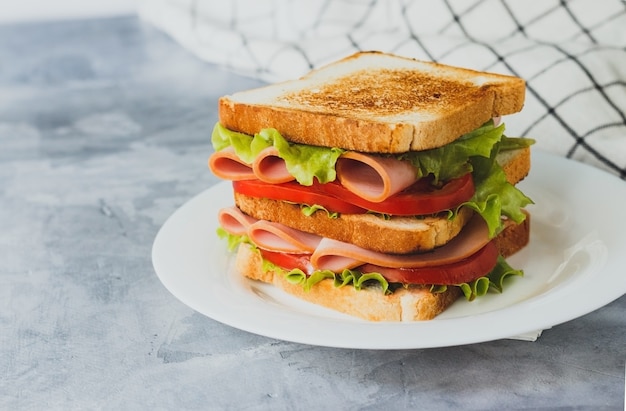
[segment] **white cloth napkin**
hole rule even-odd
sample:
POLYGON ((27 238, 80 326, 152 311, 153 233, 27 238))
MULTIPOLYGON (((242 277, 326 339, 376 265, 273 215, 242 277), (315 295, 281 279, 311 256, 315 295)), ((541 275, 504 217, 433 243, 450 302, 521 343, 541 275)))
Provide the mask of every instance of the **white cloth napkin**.
POLYGON ((510 337, 508 339, 518 340, 525 341, 533 342, 537 340, 541 335, 544 330, 536 330, 538 331, 533 331, 525 333, 510 337))

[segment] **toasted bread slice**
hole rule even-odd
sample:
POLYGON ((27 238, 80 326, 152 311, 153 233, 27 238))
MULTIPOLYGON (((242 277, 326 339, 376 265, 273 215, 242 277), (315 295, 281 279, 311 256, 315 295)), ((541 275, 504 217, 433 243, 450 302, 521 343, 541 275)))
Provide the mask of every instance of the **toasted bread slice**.
MULTIPOLYGON (((263 267, 261 254, 247 244, 240 244, 236 258, 236 266, 240 273, 248 278, 272 284, 288 293, 307 301, 350 315, 373 321, 411 321, 430 320, 442 312, 461 296, 462 292, 459 287, 449 287, 445 292, 431 293, 428 288, 413 286, 399 288, 391 294, 385 295, 380 288, 374 287, 356 290, 351 286, 335 287, 333 280, 327 279, 314 285, 309 291, 305 291, 301 285, 289 283, 283 275, 272 270, 266 271, 263 267)), ((510 224, 496 237, 496 243, 502 255, 508 257, 524 247, 529 241, 530 219, 529 215, 521 225, 510 224)))
POLYGON ((257 198, 235 193, 235 205, 245 213, 255 218, 284 224, 292 228, 349 243, 368 249, 383 253, 404 254, 422 251, 427 251, 445 244, 457 235, 472 215, 472 210, 468 208, 462 208, 454 219, 449 219, 442 215, 428 216, 423 218, 409 217, 393 217, 386 219, 374 214, 342 214, 335 218, 330 218, 325 211, 318 210, 311 216, 304 215, 299 205, 291 203, 263 198, 257 198))
POLYGON ((387 153, 400 153, 412 150, 417 151, 440 147, 477 128, 491 118, 521 111, 525 97, 525 82, 521 78, 491 73, 480 72, 376 52, 361 52, 311 72, 300 79, 275 84, 222 97, 219 101, 219 121, 225 128, 252 135, 265 127, 273 127, 292 142, 366 152, 387 153))
MULTIPOLYGON (((303 214, 299 205, 287 202, 261 198, 250 197, 246 195, 235 193, 235 204, 245 213, 255 218, 281 223, 293 228, 331 238, 383 253, 404 254, 429 250, 444 245, 457 235, 472 215, 470 208, 462 208, 454 219, 448 219, 447 215, 429 216, 423 218, 407 217, 393 217, 387 220, 372 214, 342 214, 335 218, 330 219, 325 211, 319 210, 309 217, 303 214)), ((501 153, 498 159, 504 170, 510 183, 515 184, 526 176, 530 168, 530 147, 501 153)))

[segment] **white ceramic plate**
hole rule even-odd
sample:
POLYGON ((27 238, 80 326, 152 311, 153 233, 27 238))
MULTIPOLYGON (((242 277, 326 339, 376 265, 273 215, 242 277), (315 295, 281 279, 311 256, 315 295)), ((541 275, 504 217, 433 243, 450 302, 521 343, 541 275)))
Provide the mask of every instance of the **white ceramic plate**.
POLYGON ((232 204, 231 183, 224 182, 208 189, 179 208, 164 224, 155 239, 152 254, 154 268, 161 281, 172 294, 196 311, 232 327, 273 338, 314 345, 366 349, 401 349, 452 346, 500 339, 549 328, 598 309, 626 293, 626 235, 619 219, 626 204, 626 182, 592 167, 534 150, 532 173, 519 185, 537 204, 528 208, 532 215, 530 245, 508 260, 513 266, 524 269, 526 276, 509 281, 503 295, 491 294, 470 303, 462 299, 432 321, 409 323, 373 323, 353 318, 297 299, 269 285, 244 279, 233 268, 233 257, 216 235, 218 209, 232 204))

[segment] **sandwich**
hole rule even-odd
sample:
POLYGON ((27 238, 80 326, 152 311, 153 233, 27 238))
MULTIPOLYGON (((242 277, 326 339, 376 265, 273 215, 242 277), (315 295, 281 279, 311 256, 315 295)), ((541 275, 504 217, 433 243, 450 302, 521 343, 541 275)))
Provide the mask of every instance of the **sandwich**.
POLYGON ((533 202, 515 186, 529 173, 532 139, 506 136, 501 117, 521 111, 524 103, 525 80, 511 76, 470 70, 378 52, 360 52, 314 70, 300 78, 220 97, 218 105, 218 120, 212 134, 213 153, 209 158, 209 167, 216 176, 232 181, 234 205, 218 211, 219 235, 225 238, 235 257, 236 270, 252 280, 269 283, 306 301, 371 321, 416 321, 433 319, 463 295, 469 302, 490 292, 502 292, 504 286, 523 272, 510 266, 505 259, 523 248, 529 241, 530 216, 524 208, 533 202))

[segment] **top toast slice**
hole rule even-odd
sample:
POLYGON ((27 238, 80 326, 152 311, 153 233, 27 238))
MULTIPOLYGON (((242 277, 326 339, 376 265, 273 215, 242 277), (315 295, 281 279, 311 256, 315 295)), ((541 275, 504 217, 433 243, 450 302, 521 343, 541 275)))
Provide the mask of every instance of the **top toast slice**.
POLYGON ((517 77, 476 71, 406 58, 378 52, 360 52, 313 71, 301 78, 241 92, 219 98, 219 120, 223 126, 231 130, 253 135, 264 128, 273 127, 292 142, 366 152, 385 153, 398 153, 424 150, 442 146, 477 128, 491 118, 521 111, 525 96, 525 81, 517 77))

